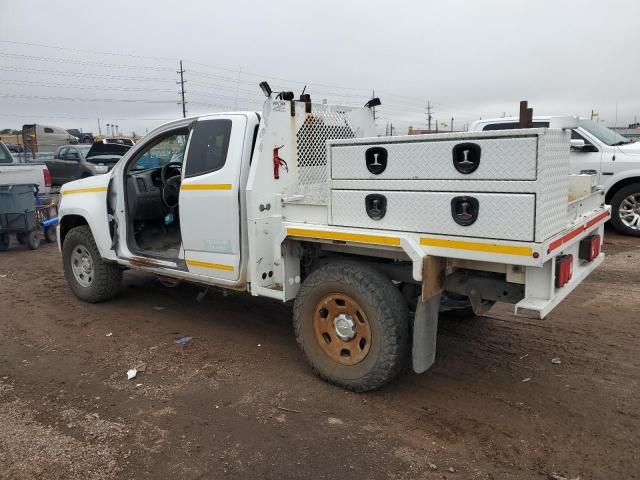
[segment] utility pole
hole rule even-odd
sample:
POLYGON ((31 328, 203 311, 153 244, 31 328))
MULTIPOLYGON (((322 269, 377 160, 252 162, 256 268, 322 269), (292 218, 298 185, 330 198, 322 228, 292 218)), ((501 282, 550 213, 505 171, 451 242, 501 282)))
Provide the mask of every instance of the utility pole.
POLYGON ((431 130, 432 114, 432 108, 430 104, 430 101, 427 102, 426 112, 427 114, 428 128, 429 132, 431 130))
POLYGON ((450 131, 453 132, 453 127, 454 117, 451 117, 450 131))
POLYGON ((100 120, 99 118, 97 119, 98 125, 99 134, 101 137, 102 133, 101 135, 101 129, 100 120))
POLYGON ((181 59, 180 62, 180 70, 176 72, 180 75, 180 81, 175 83, 180 84, 181 88, 181 99, 183 118, 186 118, 186 106, 185 97, 184 82, 185 84, 183 73, 184 75, 185 70, 183 68, 183 63, 181 59))

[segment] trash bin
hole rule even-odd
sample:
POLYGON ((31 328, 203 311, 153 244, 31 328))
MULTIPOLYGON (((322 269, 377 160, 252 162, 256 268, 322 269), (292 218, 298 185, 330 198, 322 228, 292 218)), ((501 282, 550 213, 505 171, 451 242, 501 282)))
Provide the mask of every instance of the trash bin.
POLYGON ((11 213, 21 213, 30 210, 34 210, 36 205, 36 199, 35 195, 36 191, 36 186, 32 184, 13 184, 11 185, 0 185, 0 214, 11 213))

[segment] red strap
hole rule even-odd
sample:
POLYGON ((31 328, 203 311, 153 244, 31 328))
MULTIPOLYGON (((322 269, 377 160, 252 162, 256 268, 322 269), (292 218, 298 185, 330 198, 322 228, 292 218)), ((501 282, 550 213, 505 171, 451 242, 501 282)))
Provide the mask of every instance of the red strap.
POLYGON ((274 179, 279 179, 279 170, 280 166, 284 167, 285 171, 289 172, 288 171, 288 166, 285 160, 279 157, 279 150, 285 146, 283 145, 279 147, 274 147, 273 152, 274 175, 274 179))

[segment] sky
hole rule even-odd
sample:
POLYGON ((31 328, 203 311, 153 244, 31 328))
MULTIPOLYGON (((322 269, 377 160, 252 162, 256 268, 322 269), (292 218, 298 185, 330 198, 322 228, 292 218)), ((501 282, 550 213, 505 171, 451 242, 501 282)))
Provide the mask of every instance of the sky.
POLYGON ((20 128, 22 124, 36 122, 98 133, 98 118, 104 135, 107 124, 117 124, 120 133, 139 134, 182 115, 178 92, 179 59, 183 59, 187 115, 243 109, 260 110, 263 98, 257 83, 266 79, 274 89, 311 93, 312 100, 360 106, 374 93, 383 101, 377 112, 378 130, 384 132, 390 122, 398 135, 406 133, 408 126, 427 128, 426 107, 431 104, 433 120, 443 129, 461 129, 473 120, 518 114, 519 101, 527 99, 535 114, 590 116, 593 109, 604 124, 625 126, 640 117, 640 0, 439 0, 390 1, 331 0, 315 1, 181 0, 112 0, 100 2, 0 0, 0 128, 20 128))

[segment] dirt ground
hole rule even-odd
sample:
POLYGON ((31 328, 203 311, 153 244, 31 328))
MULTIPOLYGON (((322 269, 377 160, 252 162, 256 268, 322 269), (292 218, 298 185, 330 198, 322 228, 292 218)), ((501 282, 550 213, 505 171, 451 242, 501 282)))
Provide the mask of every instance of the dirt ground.
POLYGON ((369 394, 353 394, 321 382, 306 367, 293 338, 290 306, 236 294, 229 296, 211 292, 199 303, 196 286, 166 287, 151 275, 127 272, 120 297, 106 304, 88 305, 76 300, 64 283, 57 247, 48 244, 33 252, 17 245, 0 255, 0 479, 212 479, 223 478, 272 479, 319 478, 362 479, 542 479, 553 475, 585 479, 631 479, 640 477, 640 318, 640 240, 606 232, 607 261, 543 322, 512 317, 506 308, 496 308, 483 317, 465 321, 443 320, 439 329, 437 364, 426 375, 407 374, 383 389, 369 394), (126 370, 144 362, 147 367, 137 378, 127 381, 126 370), (194 338, 186 347, 174 342, 185 335, 194 338))

